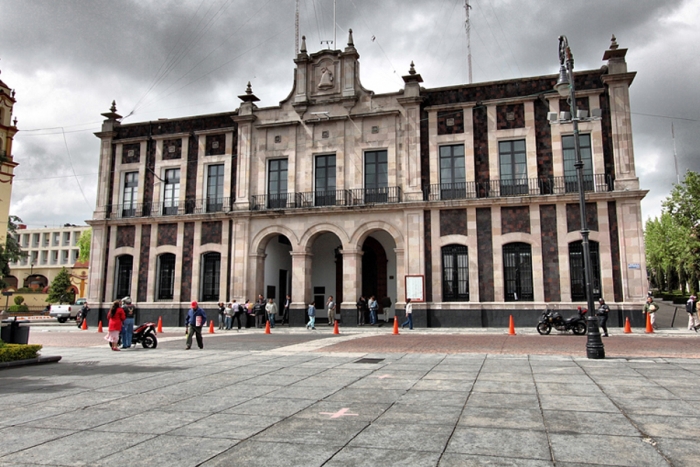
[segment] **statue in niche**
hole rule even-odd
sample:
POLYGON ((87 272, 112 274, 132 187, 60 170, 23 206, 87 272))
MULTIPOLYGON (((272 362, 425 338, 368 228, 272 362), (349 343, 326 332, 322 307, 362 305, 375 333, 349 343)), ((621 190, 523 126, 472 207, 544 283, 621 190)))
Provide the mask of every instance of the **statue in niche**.
POLYGON ((323 90, 333 88, 333 75, 328 67, 324 66, 321 70, 321 77, 320 81, 317 88, 323 90))

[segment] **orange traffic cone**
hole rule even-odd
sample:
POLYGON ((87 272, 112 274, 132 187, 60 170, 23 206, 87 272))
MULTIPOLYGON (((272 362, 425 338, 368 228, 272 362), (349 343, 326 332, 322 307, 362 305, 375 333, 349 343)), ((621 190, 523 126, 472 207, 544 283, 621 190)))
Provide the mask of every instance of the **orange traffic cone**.
POLYGON ((398 321, 398 317, 394 317, 393 334, 394 335, 399 335, 399 328, 398 321))
POLYGON ((83 330, 87 330, 88 328, 87 324, 87 320, 84 318, 83 317, 81 328, 83 330))
POLYGON ((512 315, 510 315, 509 324, 509 335, 516 335, 514 324, 514 320, 512 315))
POLYGON ((628 317, 627 316, 624 328, 624 333, 632 333, 630 322, 628 317))
POLYGON ((159 316, 157 327, 157 333, 163 333, 162 322, 162 317, 159 316))
POLYGON ((214 329, 214 325, 213 320, 210 320, 209 333, 210 334, 211 334, 215 333, 214 329))
POLYGON ((654 330, 651 324, 651 313, 648 313, 647 311, 646 316, 647 314, 646 321, 646 333, 654 333, 654 330))
POLYGON ((265 334, 271 334, 270 322, 268 321, 266 321, 265 332, 265 334))
POLYGON ((103 327, 102 320, 99 320, 98 323, 98 327, 97 332, 99 333, 103 333, 103 327))
POLYGON ((334 325, 333 334, 339 334, 339 329, 338 322, 339 321, 335 320, 334 325))

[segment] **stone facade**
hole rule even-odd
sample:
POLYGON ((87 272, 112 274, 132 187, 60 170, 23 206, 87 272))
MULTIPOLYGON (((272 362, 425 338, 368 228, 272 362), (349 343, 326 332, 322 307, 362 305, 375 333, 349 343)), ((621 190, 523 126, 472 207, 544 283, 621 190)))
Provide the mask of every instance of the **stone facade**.
MULTIPOLYGON (((376 295, 382 305, 381 318, 388 319, 412 297, 416 323, 422 326, 505 326, 511 313, 521 325, 534 324, 544 305, 566 311, 582 304, 571 299, 578 278, 576 246, 580 239, 577 183, 564 168, 563 139, 572 134, 571 124, 550 125, 547 113, 570 110, 553 89, 555 75, 432 89, 421 86, 422 78, 411 65, 402 90, 378 95, 360 85, 359 56, 350 35, 346 49, 308 53, 304 44, 296 59, 291 94, 277 106, 259 109, 251 86, 242 94, 239 109, 222 114, 122 125, 115 106, 103 115, 97 207, 93 219, 91 302, 105 304, 117 296, 117 288, 138 297, 142 320, 163 315, 164 324, 181 324, 190 300, 197 300, 214 314, 216 301, 255 299, 259 293, 281 302, 286 294, 292 294, 291 325, 304 325, 306 305, 314 300, 320 308, 332 294, 347 325, 356 322, 355 303, 359 295, 376 295), (138 184, 125 186, 125 173, 138 173, 138 184), (166 181, 165 173, 180 175, 166 181)), ((590 136, 593 182, 586 182, 586 208, 591 240, 599 253, 598 290, 616 310, 636 310, 646 293, 640 202, 647 192, 640 190, 634 169, 628 88, 634 77, 624 65, 624 51, 614 44, 605 52, 608 68, 576 73, 578 108, 602 111, 602 120, 580 122, 580 132, 590 136)))

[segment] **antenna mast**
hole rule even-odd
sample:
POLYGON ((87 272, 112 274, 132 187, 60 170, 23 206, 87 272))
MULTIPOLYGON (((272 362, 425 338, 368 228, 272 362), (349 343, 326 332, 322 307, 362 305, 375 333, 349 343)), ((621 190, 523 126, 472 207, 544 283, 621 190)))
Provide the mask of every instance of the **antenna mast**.
POLYGON ((674 128, 673 121, 672 122, 672 129, 671 127, 672 132, 672 136, 674 153, 674 157, 675 167, 677 179, 677 184, 680 184, 680 177, 678 167, 676 144, 674 128))
POLYGON ((299 0, 296 0, 295 19, 295 56, 299 54, 299 4, 299 0))
POLYGON ((468 54, 467 58, 468 70, 468 83, 472 85, 472 58, 471 51, 470 28, 470 12, 471 6, 469 0, 465 0, 465 7, 466 18, 465 25, 467 40, 467 50, 468 54))

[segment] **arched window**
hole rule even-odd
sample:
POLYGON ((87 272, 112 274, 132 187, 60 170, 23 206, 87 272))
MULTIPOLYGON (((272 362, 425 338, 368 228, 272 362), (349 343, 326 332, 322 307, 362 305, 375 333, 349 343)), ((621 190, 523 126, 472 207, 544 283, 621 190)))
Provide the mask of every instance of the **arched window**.
MULTIPOLYGON (((569 257, 571 288, 571 295, 572 301, 587 301, 586 288, 585 273, 582 241, 577 241, 569 244, 569 257)), ((598 300, 601 296, 600 264, 599 253, 599 246, 598 242, 589 240, 589 248, 591 257, 592 269, 592 286, 593 300, 598 300)))
POLYGON ((123 255, 116 258, 115 294, 114 298, 119 299, 131 295, 131 279, 133 267, 133 257, 130 255, 123 255))
POLYGON ((218 253, 205 253, 202 258, 202 278, 201 282, 202 286, 201 296, 203 301, 219 301, 219 296, 220 274, 221 255, 218 253))
POLYGON ((524 243, 510 243, 503 246, 504 283, 505 295, 505 301, 534 301, 532 273, 532 264, 531 245, 524 243))
POLYGON ((460 245, 449 245, 442 248, 443 301, 469 301, 469 273, 468 250, 466 246, 460 245))
POLYGON ((157 273, 157 300, 172 300, 174 295, 175 273, 175 268, 176 258, 174 254, 167 253, 160 255, 158 258, 157 273))

